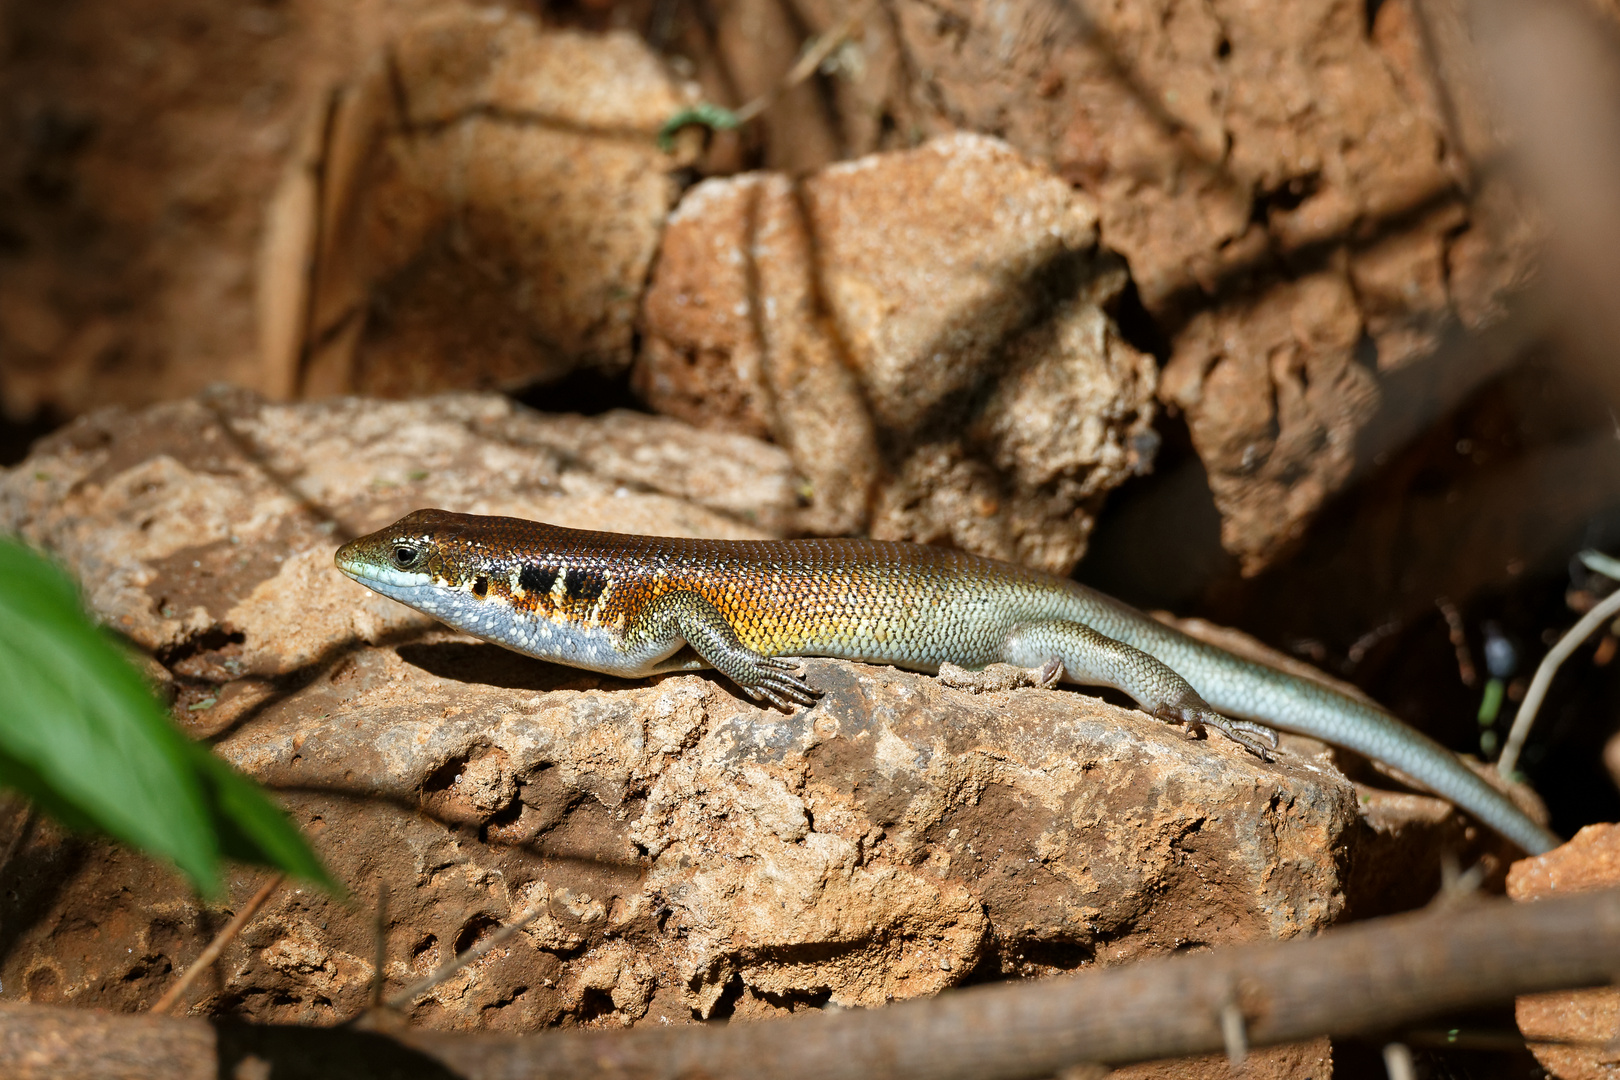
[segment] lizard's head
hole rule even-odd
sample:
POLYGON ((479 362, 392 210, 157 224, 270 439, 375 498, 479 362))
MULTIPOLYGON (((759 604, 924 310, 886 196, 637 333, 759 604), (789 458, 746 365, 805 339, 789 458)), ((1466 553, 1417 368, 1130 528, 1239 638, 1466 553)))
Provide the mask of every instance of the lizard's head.
POLYGON ((439 510, 419 510, 382 529, 344 544, 335 554, 335 565, 344 574, 384 595, 409 603, 425 591, 458 586, 463 573, 454 559, 447 557, 445 542, 466 517, 439 510))

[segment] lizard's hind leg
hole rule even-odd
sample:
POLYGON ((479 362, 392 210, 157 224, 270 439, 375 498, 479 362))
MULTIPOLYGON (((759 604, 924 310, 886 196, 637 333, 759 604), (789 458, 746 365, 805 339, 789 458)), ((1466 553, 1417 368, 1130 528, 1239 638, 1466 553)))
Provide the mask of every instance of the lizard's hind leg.
POLYGON ((1104 635, 1082 623, 1058 619, 1020 624, 1009 633, 1001 660, 1030 669, 1056 660, 1061 663, 1065 679, 1083 684, 1111 686, 1128 694, 1147 712, 1162 719, 1186 725, 1190 732, 1199 733, 1206 727, 1214 728, 1266 762, 1272 760, 1270 750, 1278 745, 1276 734, 1262 724, 1225 717, 1209 706, 1188 682, 1157 657, 1104 635))
POLYGON ((648 635, 667 638, 677 633, 707 664, 720 671, 756 700, 764 699, 776 708, 791 711, 797 706, 815 705, 818 693, 794 673, 795 663, 755 651, 742 643, 733 627, 713 604, 695 592, 674 591, 661 596, 645 618, 648 635))

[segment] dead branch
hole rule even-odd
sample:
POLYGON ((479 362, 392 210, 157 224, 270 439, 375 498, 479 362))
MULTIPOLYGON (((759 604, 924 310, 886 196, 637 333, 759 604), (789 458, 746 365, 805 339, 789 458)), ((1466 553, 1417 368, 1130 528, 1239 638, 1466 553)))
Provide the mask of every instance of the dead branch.
POLYGON ((0 1004, 0 1075, 24 1080, 60 1076, 129 1078, 232 1075, 238 1060, 257 1056, 279 1075, 377 1077, 412 1068, 414 1075, 490 1080, 531 1077, 651 1079, 701 1075, 718 1080, 773 1077, 843 1080, 870 1077, 940 1080, 1046 1076, 1081 1061, 1120 1063, 1219 1051, 1236 1002, 1246 1043, 1255 1047, 1311 1037, 1384 1032, 1437 1013, 1505 1001, 1518 994, 1604 983, 1620 970, 1620 890, 1518 904, 1493 900, 1361 923, 1314 938, 1257 944, 1156 960, 1048 981, 977 987, 881 1009, 822 1014, 749 1024, 646 1028, 626 1032, 562 1031, 535 1036, 467 1035, 422 1031, 382 1032, 247 1025, 0 1004))
POLYGON ((419 998, 463 968, 479 959, 514 936, 546 910, 547 900, 535 905, 517 919, 503 927, 483 941, 456 956, 426 977, 386 1001, 386 1007, 393 1009, 407 1009, 419 998))
POLYGON ((807 44, 798 60, 778 85, 735 110, 734 117, 739 126, 762 114, 784 95, 817 71, 823 61, 846 42, 876 5, 876 0, 866 0, 835 27, 807 44))
POLYGON ((196 960, 160 998, 152 1007, 151 1012, 159 1014, 166 1012, 177 1003, 183 1004, 183 996, 198 976, 216 961, 226 945, 235 938, 248 921, 283 882, 285 875, 277 873, 267 880, 230 921, 210 942, 196 960))
POLYGON ((1529 731, 1550 687, 1553 678, 1566 659, 1598 629, 1620 614, 1620 591, 1616 591, 1589 611, 1551 649, 1540 664, 1516 716, 1497 765, 1500 775, 1511 777, 1529 731))

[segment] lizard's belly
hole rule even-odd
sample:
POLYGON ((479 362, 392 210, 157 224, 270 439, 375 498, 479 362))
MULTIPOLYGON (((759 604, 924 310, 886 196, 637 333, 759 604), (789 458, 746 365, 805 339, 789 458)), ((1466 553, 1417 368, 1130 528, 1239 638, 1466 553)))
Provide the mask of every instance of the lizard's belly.
POLYGON ((680 642, 650 642, 629 650, 614 626, 576 617, 557 617, 543 610, 527 610, 496 597, 477 598, 459 590, 423 589, 418 596, 394 596, 453 628, 523 654, 571 666, 632 678, 652 672, 660 661, 678 649, 680 642))

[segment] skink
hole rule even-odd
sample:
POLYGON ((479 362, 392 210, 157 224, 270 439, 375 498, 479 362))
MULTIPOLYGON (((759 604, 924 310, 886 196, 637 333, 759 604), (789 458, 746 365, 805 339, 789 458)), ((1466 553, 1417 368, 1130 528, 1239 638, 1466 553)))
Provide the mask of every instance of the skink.
POLYGON ((389 527, 347 543, 335 555, 339 570, 368 587, 466 632, 528 655, 627 678, 713 666, 748 693, 782 707, 813 703, 815 694, 784 657, 823 656, 936 672, 946 662, 970 669, 1001 661, 1082 684, 1116 686, 1153 715, 1197 728, 1214 727, 1265 758, 1263 723, 1351 749, 1399 770, 1535 855, 1561 842, 1442 746, 1383 711, 1311 681, 1248 661, 1190 637, 1079 583, 967 553, 913 544, 850 539, 727 541, 653 537, 575 530, 518 519, 418 510, 389 527))

